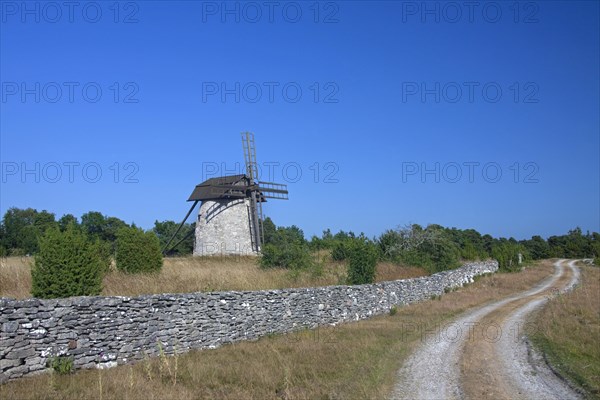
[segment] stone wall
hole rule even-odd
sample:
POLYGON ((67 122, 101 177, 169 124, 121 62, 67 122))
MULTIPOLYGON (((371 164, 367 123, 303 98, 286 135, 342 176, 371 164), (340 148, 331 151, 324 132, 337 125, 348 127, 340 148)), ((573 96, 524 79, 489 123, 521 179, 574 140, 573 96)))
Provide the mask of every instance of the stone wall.
POLYGON ((498 268, 497 261, 467 264, 456 270, 447 271, 426 277, 355 286, 337 286, 244 292, 225 292, 151 295, 135 297, 77 297, 54 300, 27 299, 19 300, 0 298, 0 382, 45 370, 48 358, 56 356, 72 356, 75 368, 105 368, 159 354, 159 344, 166 353, 181 352, 201 348, 214 348, 226 343, 257 338, 270 333, 283 333, 300 329, 360 320, 386 312, 394 305, 403 305, 428 299, 432 296, 444 294, 444 290, 472 282, 474 276, 495 272, 498 268))

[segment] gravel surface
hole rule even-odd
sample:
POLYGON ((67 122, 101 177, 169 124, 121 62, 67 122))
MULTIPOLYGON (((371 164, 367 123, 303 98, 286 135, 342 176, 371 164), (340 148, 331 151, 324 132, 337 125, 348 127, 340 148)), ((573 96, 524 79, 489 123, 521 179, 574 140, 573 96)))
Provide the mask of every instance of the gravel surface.
MULTIPOLYGON (((466 398, 460 386, 460 361, 463 348, 469 336, 469 331, 481 318, 513 301, 536 295, 550 288, 564 273, 564 260, 559 260, 555 265, 555 272, 553 276, 530 290, 468 312, 456 320, 432 333, 406 362, 399 372, 397 383, 391 395, 391 399, 432 399, 436 400, 447 399, 459 399, 466 398)), ((491 367, 500 369, 499 373, 508 374, 513 384, 511 388, 503 388, 505 392, 511 393, 513 398, 542 399, 564 399, 579 398, 577 394, 562 381, 555 376, 544 363, 536 362, 535 357, 530 357, 524 336, 520 335, 519 339, 515 344, 515 335, 503 335, 501 340, 495 343, 499 355, 496 360, 489 360, 491 367)), ((524 319, 531 311, 545 302, 547 298, 536 298, 519 308, 502 322, 503 332, 509 332, 511 328, 524 325, 524 319)), ((568 266, 575 272, 568 287, 572 287, 578 280, 578 272, 571 261, 568 266)))

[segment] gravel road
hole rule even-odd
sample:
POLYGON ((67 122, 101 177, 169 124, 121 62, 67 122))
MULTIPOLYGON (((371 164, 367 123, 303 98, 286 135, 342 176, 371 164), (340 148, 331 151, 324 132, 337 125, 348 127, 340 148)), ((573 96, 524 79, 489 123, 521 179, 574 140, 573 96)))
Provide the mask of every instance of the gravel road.
POLYGON ((463 399, 467 398, 522 399, 579 399, 579 395, 549 369, 540 356, 532 352, 522 332, 527 316, 535 309, 543 304, 558 290, 568 290, 576 284, 579 278, 579 273, 572 260, 565 268, 565 260, 559 260, 554 264, 555 270, 553 275, 532 289, 468 312, 430 335, 409 358, 399 372, 397 383, 390 397, 394 399, 463 399), (476 329, 486 327, 487 334, 477 334, 476 329), (484 365, 484 369, 471 366, 484 365), (489 327, 494 327, 491 335, 489 327))

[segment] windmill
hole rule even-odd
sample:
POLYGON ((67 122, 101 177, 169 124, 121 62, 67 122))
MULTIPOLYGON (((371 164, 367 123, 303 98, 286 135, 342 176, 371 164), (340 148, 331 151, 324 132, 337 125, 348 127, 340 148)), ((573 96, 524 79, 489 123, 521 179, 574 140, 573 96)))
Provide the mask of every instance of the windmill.
MULTIPOLYGON (((256 255, 260 253, 264 240, 262 203, 270 199, 288 200, 287 185, 270 182, 259 181, 258 166, 256 159, 256 151, 253 133, 243 132, 242 141, 245 166, 245 173, 211 178, 197 185, 188 199, 193 204, 173 236, 166 245, 163 254, 168 249, 170 244, 199 202, 201 202, 195 232, 194 255, 256 255)), ((173 248, 188 237, 180 240, 173 248)))

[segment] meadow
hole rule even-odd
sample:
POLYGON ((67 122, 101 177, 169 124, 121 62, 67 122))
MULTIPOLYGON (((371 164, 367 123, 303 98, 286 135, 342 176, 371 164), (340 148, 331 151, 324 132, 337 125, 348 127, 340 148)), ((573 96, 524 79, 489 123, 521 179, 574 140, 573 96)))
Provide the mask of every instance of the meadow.
MULTIPOLYGON (((344 284, 346 277, 346 267, 344 263, 331 261, 325 252, 318 256, 323 260, 321 268, 304 271, 296 271, 277 268, 265 269, 258 266, 256 257, 183 257, 165 258, 163 267, 159 273, 149 274, 128 274, 111 268, 104 278, 102 296, 134 296, 146 294, 203 292, 237 290, 259 290, 333 285, 344 284)), ((5 257, 0 259, 0 296, 21 299, 31 297, 31 269, 33 257, 5 257)), ((386 262, 380 262, 376 269, 376 281, 382 281, 411 278, 429 274, 424 269, 407 266, 401 266, 386 262)))

